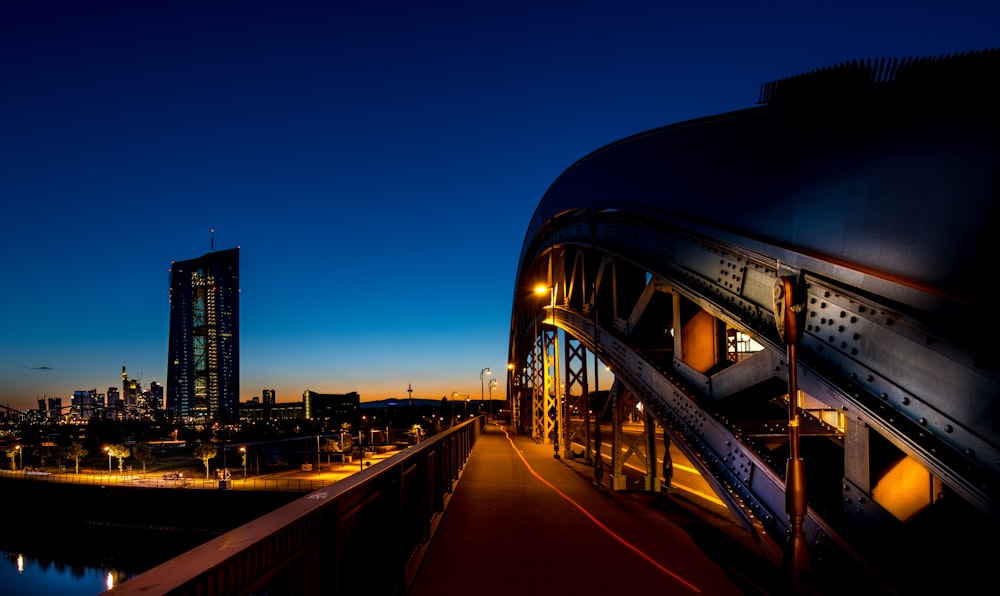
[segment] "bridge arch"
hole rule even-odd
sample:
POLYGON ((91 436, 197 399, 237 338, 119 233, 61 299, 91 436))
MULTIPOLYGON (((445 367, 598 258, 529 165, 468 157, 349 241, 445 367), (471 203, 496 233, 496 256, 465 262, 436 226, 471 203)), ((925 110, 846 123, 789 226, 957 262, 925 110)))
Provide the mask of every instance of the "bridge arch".
MULTIPOLYGON (((557 457, 595 456, 595 474, 601 474, 600 429, 589 417, 606 404, 614 427, 628 414, 646 422, 647 490, 670 484, 667 462, 658 470, 653 425, 680 447, 729 507, 777 558, 789 557, 795 498, 807 499, 801 544, 808 545, 809 573, 819 581, 850 572, 884 585, 928 585, 919 569, 949 568, 949 580, 985 559, 956 533, 955 528, 996 528, 1000 519, 1000 389, 996 353, 985 330, 990 312, 984 286, 994 265, 992 235, 997 226, 1000 129, 995 92, 987 82, 1000 66, 1000 54, 992 50, 931 59, 893 59, 850 63, 763 85, 760 106, 655 129, 617 141, 584 157, 561 174, 541 199, 525 236, 514 287, 509 354, 513 424, 539 441, 552 442, 557 457), (781 277, 794 281, 802 337, 790 350, 775 322, 775 287, 781 277), (788 462, 799 447, 805 468, 804 486, 787 482, 788 462), (606 400, 594 400, 601 362, 614 376, 606 400), (796 401, 789 408, 790 375, 796 401)), ((614 442, 610 483, 615 485, 619 457, 636 446, 614 442)))

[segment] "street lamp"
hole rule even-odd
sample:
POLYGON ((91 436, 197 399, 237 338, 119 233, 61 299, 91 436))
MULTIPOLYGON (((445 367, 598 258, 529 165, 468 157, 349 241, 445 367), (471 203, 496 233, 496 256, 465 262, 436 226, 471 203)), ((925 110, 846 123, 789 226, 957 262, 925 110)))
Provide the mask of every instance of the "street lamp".
POLYGON ((464 412, 463 416, 467 418, 468 416, 468 404, 470 396, 467 394, 461 394, 457 392, 453 392, 453 400, 458 397, 466 397, 464 408, 464 412))
POLYGON ((105 447, 104 450, 108 453, 108 457, 109 467, 108 465, 109 472, 109 476, 111 475, 112 471, 112 457, 110 451, 110 447, 105 447))
POLYGON ((247 460, 246 447, 241 445, 240 450, 242 457, 242 461, 244 469, 244 480, 247 476, 247 460))
POLYGON ((492 392, 496 387, 498 383, 497 379, 493 378, 490 382, 489 387, 489 403, 488 418, 492 418, 492 392))
POLYGON ((22 470, 23 468, 23 455, 22 446, 17 444, 16 448, 18 455, 19 465, 22 470))
POLYGON ((484 375, 491 375, 491 369, 488 367, 481 369, 480 377, 481 379, 481 405, 485 398, 484 383, 484 375))

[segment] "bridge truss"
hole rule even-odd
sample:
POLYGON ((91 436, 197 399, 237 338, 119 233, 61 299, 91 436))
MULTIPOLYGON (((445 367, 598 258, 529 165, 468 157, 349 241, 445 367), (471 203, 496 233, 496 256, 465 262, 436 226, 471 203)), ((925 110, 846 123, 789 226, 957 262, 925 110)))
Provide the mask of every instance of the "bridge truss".
POLYGON ((761 107, 675 125, 623 139, 584 158, 559 177, 539 204, 524 241, 513 298, 509 370, 514 425, 554 447, 554 456, 592 458, 598 482, 603 478, 600 419, 612 420, 610 487, 625 489, 621 462, 634 452, 646 465, 645 489, 658 491, 670 483, 669 457, 660 465, 653 430, 662 426, 665 446, 674 441, 761 544, 788 568, 795 590, 863 585, 894 591, 973 585, 991 559, 970 536, 996 531, 1000 517, 1000 389, 997 359, 983 327, 990 311, 977 285, 993 266, 990 235, 996 229, 1000 134, 996 94, 983 82, 1000 64, 993 51, 935 59, 854 63, 766 85, 761 107), (636 441, 621 433, 626 416, 643 421, 646 432, 636 441), (599 363, 611 371, 605 399, 598 399, 599 363))

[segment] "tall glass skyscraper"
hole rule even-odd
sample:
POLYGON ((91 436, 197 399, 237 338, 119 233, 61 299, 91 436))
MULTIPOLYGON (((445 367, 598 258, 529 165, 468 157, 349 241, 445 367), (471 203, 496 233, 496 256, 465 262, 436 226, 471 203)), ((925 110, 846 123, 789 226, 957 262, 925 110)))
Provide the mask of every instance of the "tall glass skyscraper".
POLYGON ((170 279, 170 311, 166 410, 168 417, 181 417, 198 422, 206 422, 217 417, 234 422, 238 420, 239 388, 239 248, 213 251, 195 259, 172 262, 170 279))

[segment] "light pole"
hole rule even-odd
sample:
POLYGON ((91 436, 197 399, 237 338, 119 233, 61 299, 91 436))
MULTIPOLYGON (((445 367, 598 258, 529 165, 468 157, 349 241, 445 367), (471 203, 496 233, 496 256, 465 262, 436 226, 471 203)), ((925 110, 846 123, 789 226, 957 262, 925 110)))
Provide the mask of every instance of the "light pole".
POLYGON ((244 480, 247 476, 247 455, 245 446, 240 446, 240 450, 242 457, 242 461, 244 469, 244 480))
POLYGON ((491 375, 491 369, 488 367, 481 369, 480 377, 481 379, 481 404, 485 400, 484 381, 484 375, 491 375))
POLYGON ((18 455, 19 465, 22 470, 23 468, 23 455, 22 446, 17 444, 16 448, 18 455))
POLYGON ((468 414, 468 404, 470 396, 467 394, 461 394, 457 392, 453 392, 453 400, 458 397, 465 397, 466 399, 464 403, 464 412, 463 416, 467 418, 468 414))
POLYGON ((109 476, 111 475, 112 471, 112 457, 110 451, 110 447, 105 447, 104 449, 108 454, 108 460, 109 464, 108 466, 109 472, 109 476))
POLYGON ((493 389, 497 386, 498 382, 496 378, 492 378, 490 382, 489 387, 489 400, 488 419, 492 417, 492 393, 493 389))

